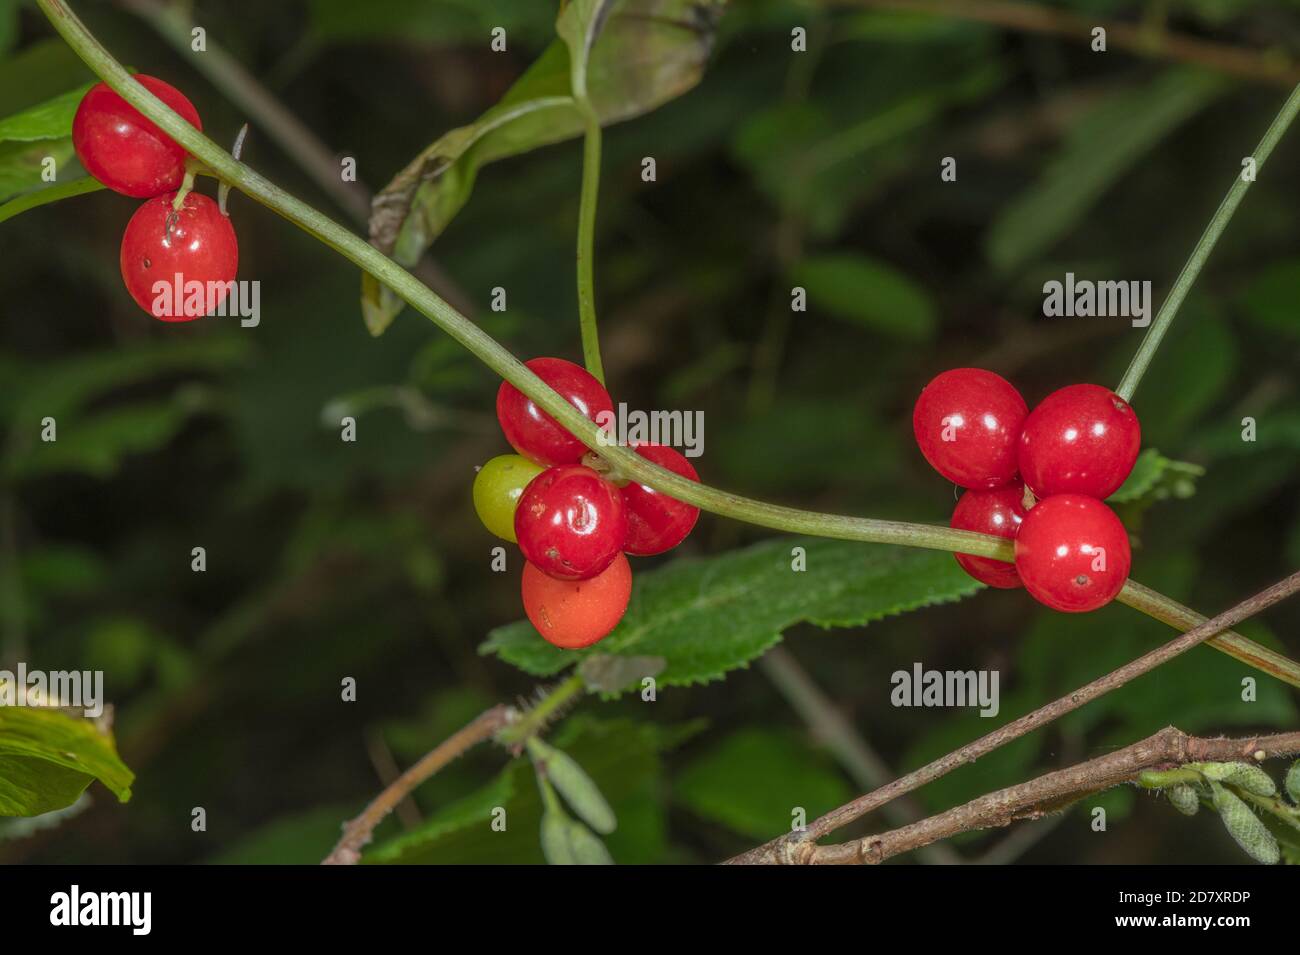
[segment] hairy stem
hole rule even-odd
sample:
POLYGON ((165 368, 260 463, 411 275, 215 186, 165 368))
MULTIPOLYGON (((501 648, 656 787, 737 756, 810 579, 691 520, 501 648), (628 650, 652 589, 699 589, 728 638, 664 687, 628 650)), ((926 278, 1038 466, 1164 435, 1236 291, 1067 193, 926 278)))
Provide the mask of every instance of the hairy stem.
MULTIPOLYGON (((310 234, 393 290, 502 378, 512 383, 582 442, 603 457, 623 475, 707 511, 774 530, 862 542, 895 544, 964 553, 1012 561, 1013 543, 997 537, 938 526, 818 513, 765 503, 709 487, 659 467, 629 449, 604 443, 605 432, 534 374, 512 354, 406 270, 366 242, 234 158, 165 105, 124 69, 61 0, 36 0, 50 22, 94 73, 207 166, 213 174, 310 234)), ((1288 663, 1286 681, 1300 687, 1300 664, 1288 663)))

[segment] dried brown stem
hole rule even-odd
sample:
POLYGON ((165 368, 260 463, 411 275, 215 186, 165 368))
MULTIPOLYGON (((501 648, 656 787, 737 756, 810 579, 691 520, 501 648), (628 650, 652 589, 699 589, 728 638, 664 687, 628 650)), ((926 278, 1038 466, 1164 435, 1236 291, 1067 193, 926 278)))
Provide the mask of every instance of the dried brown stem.
POLYGON ((343 836, 321 864, 328 865, 351 865, 359 862, 361 849, 369 842, 376 826, 415 788, 472 747, 487 740, 506 725, 509 720, 510 708, 504 705, 498 705, 486 711, 423 757, 377 796, 363 812, 345 825, 343 836))
POLYGON ((826 847, 815 847, 815 840, 920 787, 1084 705, 1150 671, 1221 632, 1228 629, 1300 589, 1300 571, 1245 601, 1181 635, 1168 643, 1066 695, 952 752, 813 821, 804 831, 790 833, 730 860, 735 863, 795 862, 806 861, 826 847))
POLYGON ((1238 739, 1192 737, 1171 726, 1146 739, 1109 754, 976 799, 933 817, 893 830, 838 845, 822 847, 805 842, 806 857, 798 860, 810 864, 874 864, 963 832, 1005 826, 1016 820, 1041 818, 1091 794, 1135 779, 1142 771, 1169 768, 1191 762, 1257 761, 1274 756, 1289 756, 1300 753, 1300 731, 1238 739))

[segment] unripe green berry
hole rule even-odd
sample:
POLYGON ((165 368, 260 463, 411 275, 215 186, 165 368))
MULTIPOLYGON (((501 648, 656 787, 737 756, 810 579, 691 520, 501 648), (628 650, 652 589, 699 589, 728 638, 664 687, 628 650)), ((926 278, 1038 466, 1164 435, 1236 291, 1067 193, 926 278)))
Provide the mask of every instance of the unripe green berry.
POLYGON ((523 489, 545 468, 520 455, 508 454, 492 458, 479 469, 473 485, 473 499, 475 510, 487 530, 499 538, 515 543, 514 516, 523 489))

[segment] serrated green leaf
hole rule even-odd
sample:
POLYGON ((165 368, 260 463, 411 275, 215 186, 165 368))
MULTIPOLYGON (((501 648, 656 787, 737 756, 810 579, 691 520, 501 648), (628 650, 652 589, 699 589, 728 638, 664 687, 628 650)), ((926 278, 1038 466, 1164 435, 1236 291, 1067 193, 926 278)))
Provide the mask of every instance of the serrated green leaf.
POLYGON ((48 708, 21 706, 0 706, 0 816, 32 816, 64 808, 72 804, 93 780, 98 779, 123 803, 129 800, 134 776, 117 755, 111 735, 101 732, 93 721, 48 708))
POLYGON ((754 728, 736 732, 684 768, 673 780, 674 800, 702 818, 719 824, 749 839, 766 840, 790 831, 796 808, 804 809, 804 820, 810 820, 850 800, 853 790, 832 762, 804 741, 786 733, 754 728))
POLYGON ((888 548, 825 539, 779 538, 712 558, 679 560, 637 577, 628 610, 617 628, 592 650, 565 652, 544 641, 526 620, 492 630, 479 653, 492 654, 536 676, 552 676, 591 653, 662 657, 668 664, 659 678, 660 685, 688 685, 720 679, 730 670, 746 665, 779 641, 784 630, 804 621, 826 628, 861 626, 891 615, 959 599, 982 589, 948 554, 916 549, 888 548), (792 570, 792 549, 803 549, 806 570, 792 570))
POLYGON ((1141 452, 1124 484, 1106 500, 1110 503, 1137 503, 1145 505, 1170 497, 1183 498, 1192 496, 1195 492, 1195 480, 1205 474, 1205 468, 1191 463, 1172 460, 1163 456, 1157 449, 1149 448, 1141 452))
POLYGON ((1273 834, 1245 802, 1217 781, 1211 781, 1212 801, 1230 835, 1250 857, 1263 864, 1276 864, 1280 857, 1279 845, 1273 834))
POLYGON ((1073 124, 1058 154, 1046 168, 1041 178, 1008 205, 992 225, 986 241, 987 256, 1000 271, 1011 271, 1043 251, 1067 233, 1117 180, 1184 122, 1209 105, 1228 88, 1220 78, 1205 71, 1179 68, 1168 70, 1146 86, 1121 90, 1110 95, 1080 120, 1073 124))
POLYGON ((929 294, 922 286, 888 264, 864 256, 849 254, 811 256, 798 262, 791 271, 791 282, 806 289, 810 303, 835 317, 902 341, 922 342, 932 338, 936 322, 936 310, 929 294))
MULTIPOLYGON (((371 243, 407 267, 416 263, 468 200, 480 166, 579 135, 584 123, 572 100, 570 57, 564 41, 555 40, 496 105, 471 124, 446 133, 417 156, 375 197, 370 224, 371 243)), ((716 22, 728 0, 598 0, 607 13, 600 21, 585 72, 591 102, 604 126, 645 113, 691 89, 699 80, 712 47, 716 22)), ((400 300, 367 274, 362 283, 363 316, 372 335, 381 335, 404 305, 400 300)))

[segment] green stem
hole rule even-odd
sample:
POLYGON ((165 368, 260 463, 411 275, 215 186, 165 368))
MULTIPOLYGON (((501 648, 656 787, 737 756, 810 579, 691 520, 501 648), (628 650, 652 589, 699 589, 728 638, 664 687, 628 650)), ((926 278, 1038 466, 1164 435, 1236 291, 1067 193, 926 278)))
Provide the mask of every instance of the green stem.
POLYGON ((525 744, 543 730, 549 722, 570 702, 573 697, 585 691, 586 687, 585 680, 575 673, 566 678, 549 691, 541 700, 518 719, 502 728, 497 735, 497 742, 504 746, 517 746, 525 744))
MULTIPOLYGON (((1284 656, 1261 646, 1229 629, 1208 640, 1207 644, 1249 666, 1273 676, 1295 687, 1300 687, 1300 665, 1284 656)), ((1202 624, 1207 618, 1169 598, 1129 579, 1116 599, 1128 606, 1184 632, 1202 624)))
MULTIPOLYGON (((310 234, 383 283, 500 376, 518 388, 582 442, 630 479, 643 483, 705 511, 779 531, 848 540, 920 547, 1011 561, 1015 555, 1012 542, 997 537, 938 526, 818 513, 765 503, 709 487, 659 467, 625 447, 603 443, 604 431, 532 372, 501 345, 399 265, 360 238, 250 169, 188 123, 132 78, 61 0, 36 0, 50 22, 94 73, 207 166, 215 175, 310 234)), ((1131 582, 1125 589, 1134 607, 1185 630, 1170 605, 1193 617, 1192 612, 1131 582), (1146 609, 1157 606, 1165 615, 1146 609)), ((1284 680, 1300 687, 1300 665, 1286 660, 1284 680)), ((1270 653, 1240 638, 1252 651, 1251 661, 1264 658, 1270 653)))
POLYGON ((598 115, 586 99, 578 99, 577 104, 585 119, 583 163, 577 242, 577 288, 582 344, 586 369, 603 384, 605 380, 599 344, 594 295, 594 233, 601 167, 601 142, 602 132, 598 115))
POLYGON ((48 203, 92 192, 105 188, 101 183, 91 177, 88 176, 27 193, 0 205, 0 223, 21 213, 48 203))
MULTIPOLYGON (((1164 336, 1167 332, 1188 292, 1253 181, 1244 179, 1239 173, 1197 243, 1156 316, 1116 390, 1123 399, 1130 400, 1164 336)), ((1300 85, 1296 85, 1286 100, 1253 153, 1256 177, 1261 171, 1268 157, 1300 110, 1300 85)))

